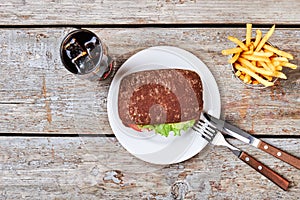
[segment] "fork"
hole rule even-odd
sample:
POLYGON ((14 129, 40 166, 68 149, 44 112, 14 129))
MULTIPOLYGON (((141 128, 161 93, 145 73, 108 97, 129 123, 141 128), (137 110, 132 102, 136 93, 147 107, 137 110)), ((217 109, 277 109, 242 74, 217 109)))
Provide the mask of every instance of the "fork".
POLYGON ((198 133, 208 142, 214 145, 223 146, 224 146, 230 149, 233 153, 235 155, 241 160, 253 168, 261 174, 273 182, 277 185, 284 190, 287 190, 289 185, 289 181, 284 178, 280 175, 250 155, 227 142, 223 135, 213 126, 207 121, 200 120, 191 128, 198 133))

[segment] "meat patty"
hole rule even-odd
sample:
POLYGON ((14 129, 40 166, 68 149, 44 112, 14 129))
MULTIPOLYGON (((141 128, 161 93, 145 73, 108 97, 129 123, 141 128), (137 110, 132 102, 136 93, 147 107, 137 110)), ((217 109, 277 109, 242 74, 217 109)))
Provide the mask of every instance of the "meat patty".
POLYGON ((203 91, 202 84, 200 77, 196 72, 190 70, 178 69, 160 69, 158 70, 150 70, 132 73, 126 76, 121 80, 118 98, 118 106, 119 116, 124 125, 135 124, 139 125, 160 124, 173 123, 191 120, 194 119, 198 119, 203 108, 203 104, 202 95, 203 91))

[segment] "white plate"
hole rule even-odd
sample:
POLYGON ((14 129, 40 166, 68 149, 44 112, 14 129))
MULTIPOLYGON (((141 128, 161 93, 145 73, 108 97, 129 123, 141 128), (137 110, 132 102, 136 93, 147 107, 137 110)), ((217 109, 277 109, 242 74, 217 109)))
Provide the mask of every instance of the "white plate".
POLYGON ((111 127, 117 139, 125 149, 138 158, 147 162, 158 164, 169 164, 181 162, 192 157, 201 151, 207 144, 205 140, 191 129, 179 136, 175 137, 171 135, 167 138, 150 132, 139 133, 130 128, 124 126, 121 121, 118 115, 118 95, 120 82, 124 76, 134 72, 153 69, 174 68, 188 69, 196 72, 201 76, 203 87, 203 92, 204 110, 214 116, 219 118, 221 109, 220 96, 217 84, 213 76, 205 64, 194 55, 182 49, 176 47, 166 46, 156 46, 141 51, 129 58, 120 68, 115 75, 113 79, 109 90, 107 102, 108 112, 108 116, 111 127))

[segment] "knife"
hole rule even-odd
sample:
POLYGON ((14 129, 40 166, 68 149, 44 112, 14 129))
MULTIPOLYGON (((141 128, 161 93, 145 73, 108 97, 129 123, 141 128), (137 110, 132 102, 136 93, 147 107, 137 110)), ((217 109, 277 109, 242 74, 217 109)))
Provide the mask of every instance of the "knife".
POLYGON ((251 145, 287 163, 293 166, 298 169, 300 169, 300 159, 272 145, 268 144, 268 143, 256 138, 248 133, 232 125, 225 121, 216 118, 212 116, 207 113, 202 113, 206 120, 207 120, 213 125, 221 132, 229 135, 241 141, 251 145))

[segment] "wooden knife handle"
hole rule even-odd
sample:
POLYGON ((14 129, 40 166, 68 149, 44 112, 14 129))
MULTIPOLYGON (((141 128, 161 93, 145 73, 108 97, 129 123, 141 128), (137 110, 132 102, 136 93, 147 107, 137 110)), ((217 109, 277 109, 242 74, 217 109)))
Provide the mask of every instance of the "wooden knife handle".
POLYGON ((251 156, 244 152, 241 152, 239 159, 240 159, 250 166, 263 175, 270 180, 276 184, 284 190, 287 190, 289 185, 289 181, 284 178, 268 167, 251 156))
POLYGON ((283 161, 297 168, 298 169, 300 169, 300 159, 281 150, 263 141, 260 141, 258 148, 262 150, 283 161))

